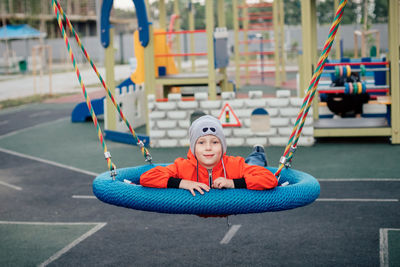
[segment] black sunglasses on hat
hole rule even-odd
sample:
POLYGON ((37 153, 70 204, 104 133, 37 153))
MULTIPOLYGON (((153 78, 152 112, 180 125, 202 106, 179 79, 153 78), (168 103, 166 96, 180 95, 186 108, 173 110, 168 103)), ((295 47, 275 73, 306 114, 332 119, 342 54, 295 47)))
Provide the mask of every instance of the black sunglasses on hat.
POLYGON ((208 128, 209 127, 206 127, 202 129, 204 133, 208 131, 209 128, 212 132, 214 132, 215 134, 216 130, 216 129, 212 127, 208 128))

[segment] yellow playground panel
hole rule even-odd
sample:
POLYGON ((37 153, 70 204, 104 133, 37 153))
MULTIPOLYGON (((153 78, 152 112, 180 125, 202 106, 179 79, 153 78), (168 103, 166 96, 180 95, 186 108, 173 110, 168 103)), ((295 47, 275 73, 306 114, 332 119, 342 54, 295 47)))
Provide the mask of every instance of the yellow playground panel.
MULTIPOLYGON (((131 76, 131 80, 136 84, 142 84, 145 80, 145 76, 144 47, 140 44, 138 31, 134 31, 134 49, 135 55, 137 62, 137 67, 135 71, 131 76)), ((155 77, 159 77, 161 73, 161 75, 170 75, 177 74, 178 70, 175 64, 173 57, 154 57, 154 67, 155 77)), ((154 29, 154 54, 170 54, 170 50, 167 44, 166 35, 162 33, 167 33, 162 29, 154 29)))

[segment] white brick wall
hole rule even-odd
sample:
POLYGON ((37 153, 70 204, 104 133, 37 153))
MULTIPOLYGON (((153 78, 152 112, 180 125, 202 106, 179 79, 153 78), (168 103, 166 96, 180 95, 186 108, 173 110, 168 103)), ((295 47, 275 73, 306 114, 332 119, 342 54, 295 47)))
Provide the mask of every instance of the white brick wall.
POLYGON ((242 99, 236 99, 232 100, 224 101, 224 104, 223 102, 222 107, 225 106, 226 103, 230 103, 229 104, 234 110, 243 108, 244 106, 244 100, 242 99))
POLYGON ((176 103, 171 101, 167 102, 156 102, 155 104, 155 108, 162 111, 172 111, 176 109, 176 103))
POLYGON ((177 124, 178 124, 177 121, 171 120, 160 120, 156 122, 157 127, 160 129, 171 129, 176 128, 177 124))
POLYGON ((181 101, 183 102, 178 102, 177 105, 178 105, 178 109, 185 110, 194 110, 198 108, 198 103, 195 101, 181 101))
POLYGON ((213 100, 209 101, 201 101, 200 104, 200 108, 203 110, 210 110, 217 109, 221 108, 221 101, 217 100, 213 100))
POLYGON ((169 111, 167 114, 167 118, 172 119, 181 120, 187 118, 187 112, 183 111, 169 111))
POLYGON ((289 98, 290 96, 290 90, 280 90, 276 92, 276 97, 279 98, 289 98))
POLYGON ((150 119, 154 120, 159 119, 164 119, 166 116, 166 112, 164 111, 151 111, 149 114, 150 119))
POLYGON ((167 132, 167 136, 172 139, 175 138, 185 138, 187 134, 187 131, 179 129, 180 130, 168 130, 167 132))
POLYGON ((270 107, 279 107, 277 108, 283 107, 287 107, 289 106, 289 102, 290 102, 288 98, 284 99, 286 98, 271 98, 267 100, 270 107))
POLYGON ((251 107, 258 108, 260 107, 265 108, 266 106, 266 99, 260 98, 258 99, 245 99, 244 101, 246 106, 251 107))
POLYGON ((233 92, 222 92, 221 94, 221 98, 224 100, 234 99, 235 95, 235 93, 233 92))
MULTIPOLYGON (((188 129, 190 125, 190 116, 196 110, 201 110, 207 114, 217 117, 221 112, 222 107, 227 103, 230 105, 242 124, 242 127, 225 127, 224 130, 228 146, 252 146, 256 144, 279 146, 286 146, 295 122, 297 115, 302 103, 302 98, 290 97, 290 90, 277 91, 276 98, 262 98, 262 91, 249 91, 248 98, 236 99, 234 92, 222 92, 222 100, 209 100, 206 92, 195 93, 194 101, 183 101, 180 94, 170 94, 168 97, 168 102, 156 102, 154 96, 149 96, 149 104, 150 114, 149 118, 151 146, 156 147, 164 147, 189 146, 188 133, 188 129), (270 117, 270 129, 266 132, 252 132, 250 127, 251 123, 251 114, 255 109, 260 107, 266 109, 270 117)), ((299 145, 308 146, 314 144, 311 110, 305 123, 299 145)))
POLYGON ((250 91, 248 94, 250 99, 255 99, 262 98, 263 96, 263 95, 262 91, 250 91))
POLYGON ((299 109, 300 108, 282 108, 280 111, 281 116, 286 117, 296 117, 298 115, 299 109))
POLYGON ((168 101, 181 101, 182 97, 181 94, 172 93, 168 95, 168 101))
POLYGON ((154 139, 161 138, 165 137, 166 133, 166 131, 164 130, 154 130, 150 132, 150 138, 154 139))
POLYGON ((295 107, 301 107, 303 103, 303 98, 290 98, 290 104, 295 107))

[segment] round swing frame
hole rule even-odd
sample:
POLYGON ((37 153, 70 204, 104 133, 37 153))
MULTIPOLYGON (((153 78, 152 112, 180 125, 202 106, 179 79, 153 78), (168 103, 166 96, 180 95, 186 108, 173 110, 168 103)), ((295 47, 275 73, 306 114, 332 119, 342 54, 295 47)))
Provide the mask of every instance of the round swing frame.
MULTIPOLYGON (((282 170, 279 184, 276 188, 269 190, 229 189, 212 189, 203 195, 198 193, 194 197, 188 190, 168 188, 156 188, 144 187, 140 185, 140 175, 146 171, 156 166, 156 164, 125 168, 118 169, 115 180, 111 177, 110 172, 105 172, 96 177, 93 183, 93 192, 97 198, 106 203, 131 209, 154 212, 176 214, 211 215, 230 215, 256 213, 279 211, 291 209, 307 205, 313 202, 318 198, 320 191, 320 186, 317 180, 309 174, 299 171, 291 169, 286 169, 282 170), (288 185, 282 186, 287 181, 288 185)), ((278 168, 270 167, 266 167, 273 173, 278 168)), ((163 166, 165 166, 169 164, 157 164, 163 166)))

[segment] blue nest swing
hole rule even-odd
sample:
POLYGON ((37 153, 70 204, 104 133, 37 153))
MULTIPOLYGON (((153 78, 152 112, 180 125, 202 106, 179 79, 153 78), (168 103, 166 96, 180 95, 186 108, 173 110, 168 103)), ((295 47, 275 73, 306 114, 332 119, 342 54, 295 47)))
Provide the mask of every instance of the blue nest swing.
MULTIPOLYGON (((109 171, 97 176, 93 183, 93 191, 97 198, 104 202, 114 205, 138 210, 178 214, 215 215, 223 215, 257 213, 286 210, 304 206, 313 202, 319 196, 320 188, 318 181, 307 173, 290 169, 280 169, 280 186, 270 190, 261 191, 242 189, 233 189, 211 190, 203 195, 192 196, 189 191, 180 189, 161 189, 144 187, 140 185, 140 175, 156 165, 145 165, 136 167, 119 169, 114 181, 109 171), (125 178, 135 184, 124 183, 125 178), (281 185, 288 182, 286 186, 281 185)), ((322 72, 340 22, 347 0, 341 0, 336 13, 335 19, 329 32, 329 37, 326 42, 306 95, 287 148, 295 148, 305 119, 307 115, 322 72)), ((133 1, 138 10, 139 20, 139 36, 142 45, 146 46, 149 39, 148 23, 144 0, 133 1)), ((98 132, 99 137, 110 170, 112 165, 110 155, 105 146, 101 131, 97 124, 96 116, 90 103, 90 99, 86 93, 83 81, 81 85, 89 109, 98 132)), ((102 38, 103 44, 107 47, 109 22, 107 22, 112 5, 112 0, 104 0, 102 7, 102 13, 107 15, 102 20, 102 27, 104 31, 102 38)), ((70 52, 68 38, 65 33, 61 18, 67 19, 57 0, 52 0, 61 32, 65 35, 67 50, 70 52)), ((133 137, 143 150, 143 144, 137 137, 116 102, 112 102, 132 133, 133 137)), ((94 64, 90 59, 71 24, 67 23, 69 30, 74 34, 86 57, 95 70, 94 64)), ((82 80, 73 57, 70 57, 77 71, 78 79, 82 80)), ((152 160, 148 153, 144 150, 145 160, 152 160)), ((104 88, 111 97, 111 91, 103 84, 104 88)), ((279 169, 267 167, 274 173, 279 169)), ((97 73, 102 82, 101 76, 97 73)))
MULTIPOLYGON (((256 190, 240 189, 212 189, 203 195, 197 194, 193 197, 189 191, 180 189, 164 189, 144 187, 139 184, 139 179, 141 174, 158 165, 146 165, 142 166, 119 169, 114 181, 109 172, 103 173, 96 177, 93 183, 93 192, 97 198, 106 203, 118 206, 139 210, 163 213, 180 214, 207 215, 227 215, 257 213, 287 210, 292 209, 310 204, 319 196, 320 188, 318 181, 310 175, 300 171, 289 169, 285 169, 281 172, 280 185, 286 182, 290 183, 285 186, 279 186, 273 189, 260 191, 256 190), (125 179, 130 181, 134 184, 124 182, 125 179)), ((267 167, 271 172, 275 172, 278 168, 267 167)))

